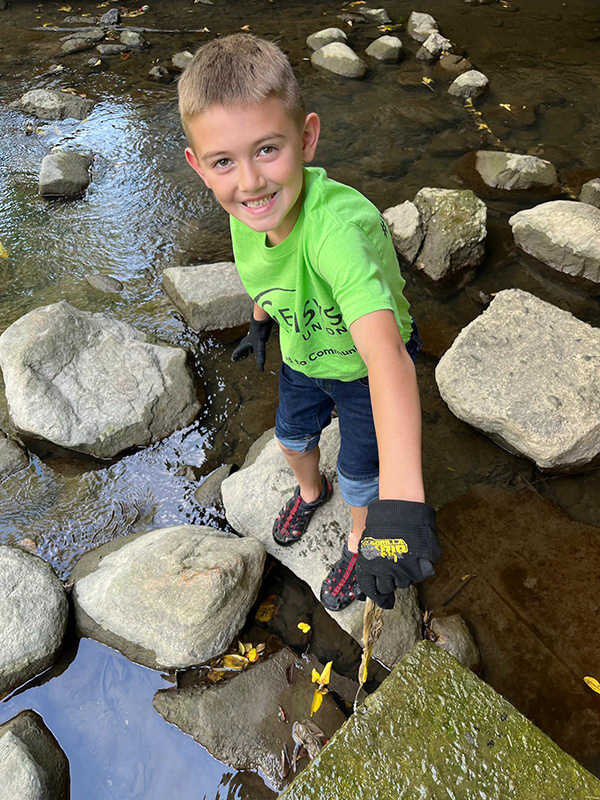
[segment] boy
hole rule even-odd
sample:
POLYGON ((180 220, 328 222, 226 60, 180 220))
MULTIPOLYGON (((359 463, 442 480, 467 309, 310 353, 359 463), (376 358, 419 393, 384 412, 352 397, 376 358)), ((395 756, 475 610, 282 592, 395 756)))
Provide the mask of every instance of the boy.
POLYGON ((403 294, 404 284, 388 229, 377 209, 356 190, 328 179, 323 169, 302 167, 314 158, 321 124, 316 113, 306 114, 300 90, 286 57, 276 45, 247 34, 236 34, 201 46, 179 81, 179 109, 189 144, 185 157, 229 215, 235 260, 243 284, 255 301, 249 333, 233 353, 234 361, 253 352, 260 371, 264 368, 265 350, 274 319, 279 323, 282 360, 275 434, 299 485, 274 522, 273 536, 281 546, 292 545, 302 537, 315 510, 328 500, 333 490, 328 479, 319 473, 319 436, 337 405, 341 437, 338 470, 339 487, 352 512, 352 528, 340 558, 323 583, 320 600, 330 610, 341 610, 363 592, 384 608, 394 607, 394 590, 430 576, 441 551, 436 538, 435 511, 425 503, 421 467, 420 407, 413 360, 421 346, 403 294))

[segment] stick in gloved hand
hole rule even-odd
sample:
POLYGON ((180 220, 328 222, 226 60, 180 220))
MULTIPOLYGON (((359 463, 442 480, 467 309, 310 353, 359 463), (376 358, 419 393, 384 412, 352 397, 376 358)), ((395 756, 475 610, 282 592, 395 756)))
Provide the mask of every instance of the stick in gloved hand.
POLYGON ((382 608, 391 609, 395 604, 395 588, 407 588, 411 583, 417 583, 434 574, 433 565, 441 555, 441 548, 437 539, 435 511, 430 505, 418 502, 386 499, 373 501, 368 508, 366 523, 359 545, 359 553, 356 564, 357 581, 361 591, 382 608))
POLYGON ((256 320, 253 313, 251 314, 250 323, 250 329, 248 333, 234 350, 232 354, 232 361, 235 362, 243 359, 253 352, 258 370, 263 372, 266 358, 266 344, 269 338, 273 324, 273 320, 269 316, 264 320, 256 320))

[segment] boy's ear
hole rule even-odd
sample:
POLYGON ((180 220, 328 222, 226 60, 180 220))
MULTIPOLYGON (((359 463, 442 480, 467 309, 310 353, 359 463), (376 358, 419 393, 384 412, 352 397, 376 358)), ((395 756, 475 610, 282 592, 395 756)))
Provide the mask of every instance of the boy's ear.
POLYGON ((186 147, 185 151, 185 155, 187 162, 190 166, 201 178, 207 187, 209 188, 206 179, 199 162, 194 152, 190 147, 186 147))
POLYGON ((311 112, 306 117, 304 123, 304 127, 302 135, 303 148, 302 149, 302 157, 304 162, 310 162, 314 157, 319 139, 320 129, 320 118, 315 112, 311 112))

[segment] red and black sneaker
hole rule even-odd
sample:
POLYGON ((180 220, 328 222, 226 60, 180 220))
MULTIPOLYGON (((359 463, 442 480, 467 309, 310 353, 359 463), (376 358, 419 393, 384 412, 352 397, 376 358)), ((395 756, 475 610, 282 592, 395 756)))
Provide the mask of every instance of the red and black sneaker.
POLYGON ((322 493, 314 502, 307 503, 300 497, 300 487, 297 486, 293 496, 288 500, 277 516, 273 528, 273 538, 280 545, 287 546, 299 541, 307 528, 314 511, 330 499, 332 492, 332 485, 323 473, 322 478, 322 493))
POLYGON ((320 595, 321 602, 328 610, 339 611, 345 608, 361 594, 357 581, 355 567, 358 553, 352 553, 345 544, 343 549, 342 556, 332 567, 322 585, 320 595))

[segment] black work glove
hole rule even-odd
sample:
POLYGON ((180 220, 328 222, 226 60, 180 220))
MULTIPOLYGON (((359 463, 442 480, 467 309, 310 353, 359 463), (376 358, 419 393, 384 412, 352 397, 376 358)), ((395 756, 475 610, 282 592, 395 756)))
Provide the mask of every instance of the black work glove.
POLYGON ((261 321, 256 320, 251 313, 250 328, 248 333, 234 350, 232 356, 233 362, 246 358, 251 352, 254 352, 256 364, 259 371, 264 371, 265 360, 266 356, 266 344, 269 338, 273 324, 273 320, 269 317, 265 320, 261 321))
POLYGON ((356 572, 359 589, 383 609, 392 609, 395 601, 394 589, 408 587, 411 582, 417 583, 434 574, 433 565, 442 554, 436 533, 435 510, 426 503, 398 500, 376 500, 369 505, 365 527, 359 545, 356 572))

